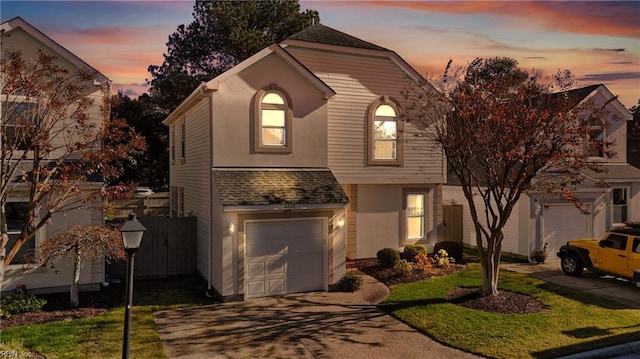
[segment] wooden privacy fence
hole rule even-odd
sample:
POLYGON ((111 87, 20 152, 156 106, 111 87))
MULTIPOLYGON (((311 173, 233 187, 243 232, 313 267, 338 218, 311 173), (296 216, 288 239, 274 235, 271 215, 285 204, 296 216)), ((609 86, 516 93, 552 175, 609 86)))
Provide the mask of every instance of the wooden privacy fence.
MULTIPOLYGON (((174 218, 159 216, 142 216, 137 218, 146 229, 140 248, 135 257, 134 276, 140 278, 165 277, 186 274, 196 273, 196 263, 197 259, 196 252, 196 217, 184 217, 174 218)), ((125 278, 126 270, 125 260, 107 265, 107 272, 110 278, 125 278)))
POLYGON ((443 205, 443 215, 444 233, 445 241, 453 241, 463 245, 463 205, 443 205))
POLYGON ((110 203, 112 218, 126 218, 129 213, 135 213, 138 217, 145 216, 169 216, 170 202, 169 192, 163 192, 161 193, 156 193, 143 197, 135 197, 124 199, 119 199, 110 203))

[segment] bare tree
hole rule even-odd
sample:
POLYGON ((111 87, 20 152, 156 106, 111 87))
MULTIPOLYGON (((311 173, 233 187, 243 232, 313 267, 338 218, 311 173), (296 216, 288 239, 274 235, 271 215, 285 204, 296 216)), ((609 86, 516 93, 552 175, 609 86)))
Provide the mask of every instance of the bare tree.
POLYGON ((109 176, 117 176, 122 161, 132 161, 145 150, 145 141, 123 122, 109 120, 109 106, 101 92, 109 90, 94 86, 94 73, 88 70, 72 71, 60 64, 58 57, 42 52, 30 59, 24 59, 20 51, 4 50, 0 65, 0 93, 1 97, 0 138, 0 261, 0 284, 4 278, 4 271, 29 239, 52 219, 52 215, 77 209, 101 206, 101 199, 113 193, 124 193, 117 188, 108 190, 101 185, 109 176), (9 198, 18 196, 25 199, 26 206, 21 209, 22 220, 11 245, 7 247, 10 239, 7 218, 7 205, 9 198))
POLYGON ((535 187, 549 193, 556 193, 580 207, 578 200, 572 193, 571 187, 582 180, 579 169, 585 167, 596 168, 596 164, 587 161, 591 148, 603 148, 610 155, 612 150, 592 132, 594 128, 602 128, 607 125, 598 112, 605 107, 579 101, 583 99, 567 89, 574 84, 572 74, 568 71, 558 72, 547 85, 542 84, 540 73, 519 69, 516 60, 505 58, 477 59, 464 68, 453 68, 450 61, 443 77, 436 86, 438 90, 425 86, 412 88, 405 92, 410 105, 405 117, 434 137, 446 154, 449 168, 460 182, 474 222, 478 251, 482 267, 482 295, 497 295, 498 272, 504 235, 503 229, 521 195, 535 187), (483 206, 476 206, 478 196, 483 206))
POLYGON ((51 238, 45 242, 39 247, 38 254, 39 262, 45 265, 50 265, 54 270, 56 264, 65 259, 73 258, 73 276, 70 288, 70 305, 76 308, 79 304, 79 296, 78 291, 80 276, 80 271, 84 263, 103 259, 112 260, 125 259, 125 255, 119 231, 116 229, 103 226, 90 226, 74 225, 66 229, 61 233, 51 238))

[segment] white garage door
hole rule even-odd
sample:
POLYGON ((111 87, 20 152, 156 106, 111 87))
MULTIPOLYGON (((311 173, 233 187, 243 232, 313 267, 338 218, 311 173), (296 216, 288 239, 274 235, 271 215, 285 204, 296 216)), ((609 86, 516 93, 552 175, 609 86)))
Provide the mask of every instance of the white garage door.
POLYGON ((303 219, 303 220, 269 221, 247 222, 245 230, 246 241, 245 268, 245 298, 249 298, 282 294, 304 292, 324 289, 325 268, 324 264, 324 257, 325 227, 323 219, 303 219))
POLYGON ((590 216, 583 214, 573 205, 550 205, 544 209, 543 220, 543 240, 547 245, 547 254, 549 259, 557 259, 556 254, 559 248, 569 240, 583 238, 589 236, 589 226, 590 216))

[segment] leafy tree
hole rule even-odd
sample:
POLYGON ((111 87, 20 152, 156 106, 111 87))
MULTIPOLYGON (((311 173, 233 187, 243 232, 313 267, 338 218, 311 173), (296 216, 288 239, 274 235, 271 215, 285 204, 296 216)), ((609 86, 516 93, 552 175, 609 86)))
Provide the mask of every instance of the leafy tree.
POLYGON ((4 277, 4 271, 28 240, 34 237, 37 231, 48 223, 56 213, 62 213, 81 208, 101 206, 100 199, 125 192, 119 187, 112 188, 100 187, 101 183, 121 175, 121 163, 133 160, 146 149, 145 141, 122 121, 110 121, 108 115, 108 103, 94 103, 103 97, 92 95, 99 91, 94 86, 94 74, 87 70, 72 71, 60 64, 57 57, 41 51, 31 59, 25 59, 20 51, 3 49, 0 65, 0 92, 3 97, 0 121, 1 126, 0 149, 0 261, 0 284, 4 277), (24 220, 19 234, 7 249, 9 241, 7 215, 7 201, 13 194, 27 199, 25 208, 21 210, 24 220))
POLYGON ((164 117, 155 105, 153 99, 146 93, 134 100, 120 92, 112 97, 111 118, 124 120, 138 133, 145 138, 147 145, 147 150, 144 155, 138 157, 136 162, 122 163, 123 174, 116 179, 111 184, 134 182, 156 188, 163 186, 168 182, 169 165, 168 146, 168 128, 161 123, 164 117))
POLYGON ((38 256, 40 262, 56 270, 55 265, 65 259, 72 258, 73 262, 73 276, 70 288, 70 305, 76 308, 79 304, 79 299, 78 288, 80 277, 80 271, 84 263, 103 259, 112 260, 126 259, 119 230, 103 226, 90 226, 74 225, 67 228, 61 233, 47 240, 39 247, 38 256))
POLYGON ((300 11, 298 0, 234 1, 218 0, 220 1, 196 1, 193 14, 194 20, 189 26, 181 25, 177 28, 176 32, 169 36, 163 65, 151 65, 148 69, 153 78, 149 81, 152 96, 165 111, 165 115, 180 104, 200 82, 212 79, 274 42, 279 42, 319 20, 318 12, 314 10, 300 11))
POLYGON ((498 272, 505 225, 521 195, 534 188, 550 193, 556 193, 580 206, 578 201, 571 191, 571 185, 582 180, 577 169, 597 166, 587 161, 590 147, 584 144, 589 140, 591 146, 604 144, 589 134, 595 121, 603 127, 600 113, 603 109, 590 102, 576 107, 582 98, 567 90, 574 83, 570 71, 558 72, 545 86, 539 73, 518 68, 516 60, 507 58, 476 59, 465 68, 453 68, 450 62, 442 79, 437 84, 438 91, 427 85, 407 91, 407 99, 410 104, 406 119, 412 121, 434 137, 446 155, 450 169, 460 181, 464 195, 469 205, 475 229, 477 246, 482 268, 482 295, 497 295, 498 272), (482 206, 476 205, 476 199, 480 200, 482 206))

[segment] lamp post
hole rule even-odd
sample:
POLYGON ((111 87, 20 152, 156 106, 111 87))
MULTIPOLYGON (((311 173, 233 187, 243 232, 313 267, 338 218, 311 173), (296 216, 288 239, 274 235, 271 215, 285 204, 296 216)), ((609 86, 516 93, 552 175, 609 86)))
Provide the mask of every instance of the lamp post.
POLYGON ((134 257, 141 243, 142 238, 146 228, 136 219, 136 215, 132 213, 120 228, 121 235, 125 251, 127 255, 127 268, 126 291, 126 303, 124 325, 122 359, 129 358, 130 338, 130 328, 132 304, 133 292, 134 257))

